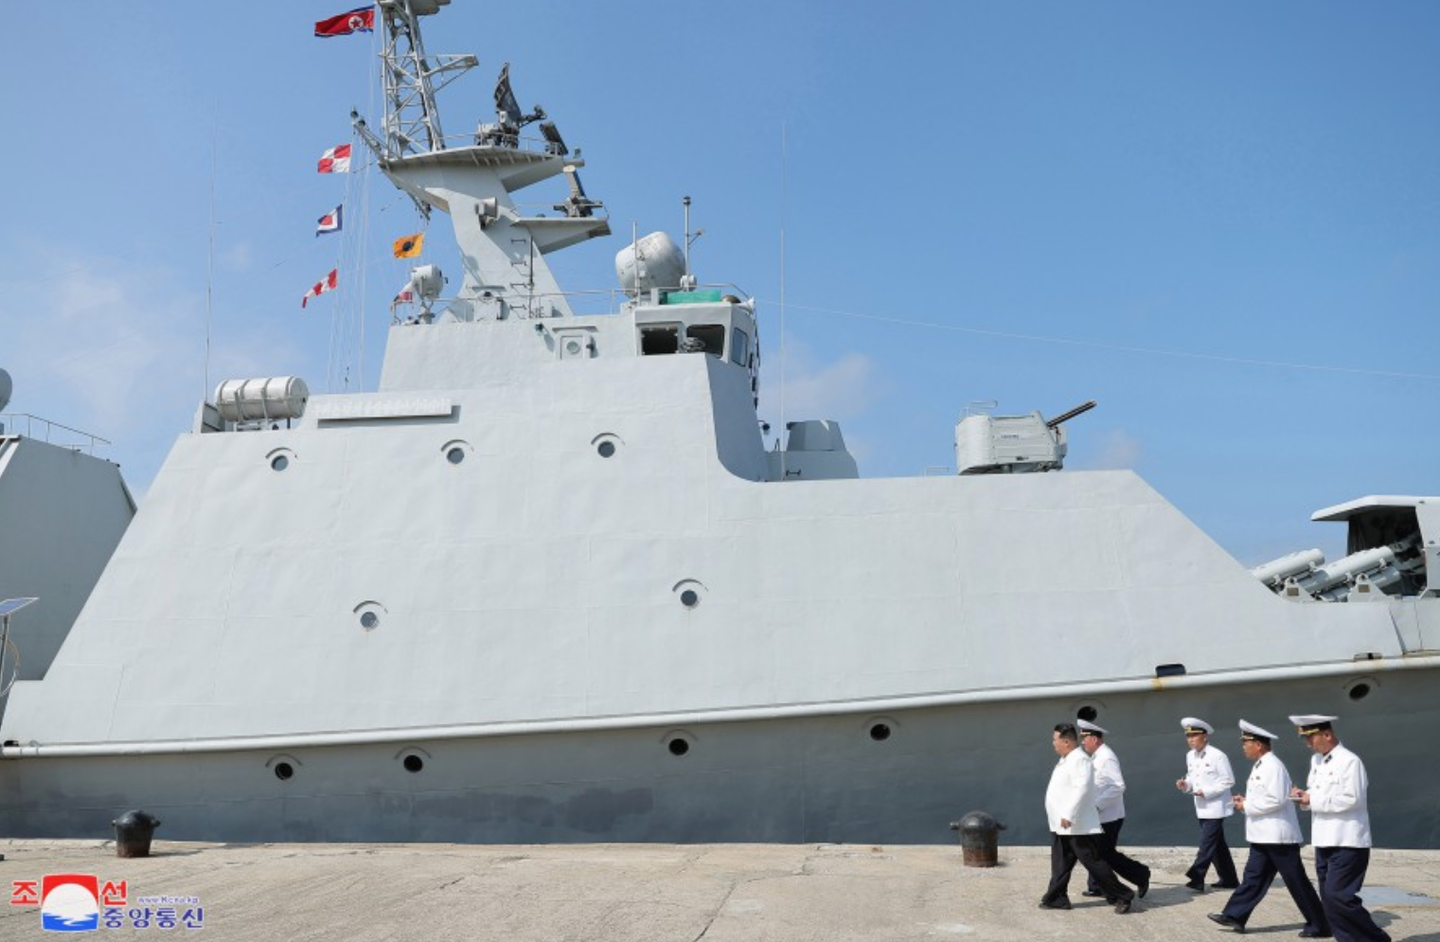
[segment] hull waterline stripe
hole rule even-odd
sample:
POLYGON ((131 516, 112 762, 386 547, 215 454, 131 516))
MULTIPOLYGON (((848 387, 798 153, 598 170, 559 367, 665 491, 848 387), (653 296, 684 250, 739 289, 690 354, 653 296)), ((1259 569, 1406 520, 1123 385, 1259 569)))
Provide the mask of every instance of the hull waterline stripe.
POLYGON ((0 748, 0 759, 124 756, 287 750, 303 748, 384 744, 551 733, 598 731, 831 716, 1008 701, 1097 696, 1298 680, 1410 670, 1440 668, 1440 655, 1413 655, 1402 658, 1379 658, 1298 666, 1294 665, 1160 678, 1148 677, 1110 681, 1035 686, 826 703, 723 709, 676 713, 443 726, 378 729, 358 731, 185 740, 13 745, 0 748))

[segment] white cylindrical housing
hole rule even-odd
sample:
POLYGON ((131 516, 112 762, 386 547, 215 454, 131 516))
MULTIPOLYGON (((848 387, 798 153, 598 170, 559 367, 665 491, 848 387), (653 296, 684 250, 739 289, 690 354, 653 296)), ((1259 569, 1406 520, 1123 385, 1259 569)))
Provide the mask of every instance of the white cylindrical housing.
POLYGON ((8 404, 13 390, 13 384, 10 375, 4 370, 0 368, 0 411, 4 410, 8 404))
POLYGON ((1395 553, 1387 546, 1365 550, 1352 554, 1316 570, 1295 580, 1295 584, 1304 590, 1313 594, 1352 577, 1356 574, 1394 562, 1395 553))
POLYGON ((231 422, 297 418, 302 415, 308 399, 308 389, 303 380, 297 377, 286 376, 224 381, 216 389, 215 404, 223 420, 231 422))
POLYGON ((1316 548, 1290 554, 1252 569, 1252 575, 1258 580, 1266 584, 1277 585, 1289 578, 1310 570, 1324 562, 1324 553, 1316 548))

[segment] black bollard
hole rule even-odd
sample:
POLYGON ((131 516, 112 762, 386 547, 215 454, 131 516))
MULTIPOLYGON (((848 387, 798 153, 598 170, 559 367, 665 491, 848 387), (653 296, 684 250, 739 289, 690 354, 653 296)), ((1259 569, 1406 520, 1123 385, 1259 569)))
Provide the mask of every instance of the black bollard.
POLYGON ((950 823, 950 829, 958 832, 962 848, 963 864, 970 867, 992 867, 998 864, 998 832, 1006 828, 991 815, 982 811, 973 811, 963 816, 959 821, 950 823))
POLYGON ((121 858, 149 857, 154 830, 161 824, 159 820, 142 811, 135 810, 127 812, 111 823, 116 831, 116 844, 117 856, 121 858))

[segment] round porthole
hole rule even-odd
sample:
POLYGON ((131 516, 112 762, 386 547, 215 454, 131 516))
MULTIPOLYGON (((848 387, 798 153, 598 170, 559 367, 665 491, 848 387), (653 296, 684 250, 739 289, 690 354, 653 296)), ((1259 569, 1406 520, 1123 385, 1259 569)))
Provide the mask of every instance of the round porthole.
POLYGON ((1372 695, 1380 686, 1378 680, 1368 676, 1355 679, 1346 684, 1345 691, 1348 698, 1353 702, 1361 701, 1372 695))
POLYGON ((473 449, 467 441, 457 439, 446 442, 440 450, 446 461, 452 465, 459 465, 463 463, 473 449))
POLYGON ((582 346, 579 340, 575 339, 568 339, 565 343, 565 347, 566 353, 572 356, 578 356, 582 350, 582 346))
POLYGON ((1083 705, 1077 711, 1077 718, 1084 721, 1093 723, 1098 717, 1098 710, 1094 707, 1090 705, 1083 705))
POLYGON ((899 725, 893 717, 887 716, 872 716, 865 720, 863 728, 870 741, 878 743, 885 742, 892 738, 899 730, 899 725))
POLYGON ((670 755, 678 758, 688 755, 694 745, 693 736, 679 729, 666 734, 662 740, 665 748, 670 755))
POLYGON ((374 600, 366 600, 352 608, 352 612, 356 617, 361 628, 368 632, 377 628, 382 623, 382 616, 389 614, 382 604, 374 600))
POLYGON ((282 781, 287 781, 294 777, 294 768, 289 762, 283 762, 276 763, 273 769, 276 778, 282 781))
POLYGON ((289 458, 284 455, 276 455, 271 461, 271 468, 278 472, 283 472, 289 467, 289 458))
POLYGON ((419 755, 411 754, 404 757, 402 761, 402 766, 407 772, 414 773, 418 773, 424 769, 424 761, 419 755))
POLYGON ((617 453, 622 442, 614 433, 603 433, 592 438, 591 443, 599 457, 606 459, 613 458, 617 453))
POLYGON ((672 591, 685 610, 695 610, 702 602, 708 593, 706 587, 696 579, 683 579, 672 586, 672 591))

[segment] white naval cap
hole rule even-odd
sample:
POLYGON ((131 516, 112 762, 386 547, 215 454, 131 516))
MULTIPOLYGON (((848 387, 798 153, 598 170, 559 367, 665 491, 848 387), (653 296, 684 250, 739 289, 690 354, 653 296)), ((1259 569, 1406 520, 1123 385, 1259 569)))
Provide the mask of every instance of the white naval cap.
POLYGON ((1095 724, 1080 718, 1077 722, 1077 726, 1082 733, 1087 732, 1093 732, 1103 736, 1107 734, 1107 730, 1095 724))
POLYGON ((1277 738, 1276 735, 1265 729, 1242 719, 1239 722, 1239 728, 1242 734, 1242 739, 1251 739, 1269 742, 1277 738))
POLYGON ((1339 718, 1335 716, 1317 715, 1289 715, 1289 721, 1296 726, 1301 735, 1309 735, 1330 728, 1330 724, 1339 718))
POLYGON ((1186 734, 1199 733, 1204 733, 1208 735, 1214 731, 1212 726, 1203 720, 1195 717, 1184 717, 1180 722, 1186 734))

